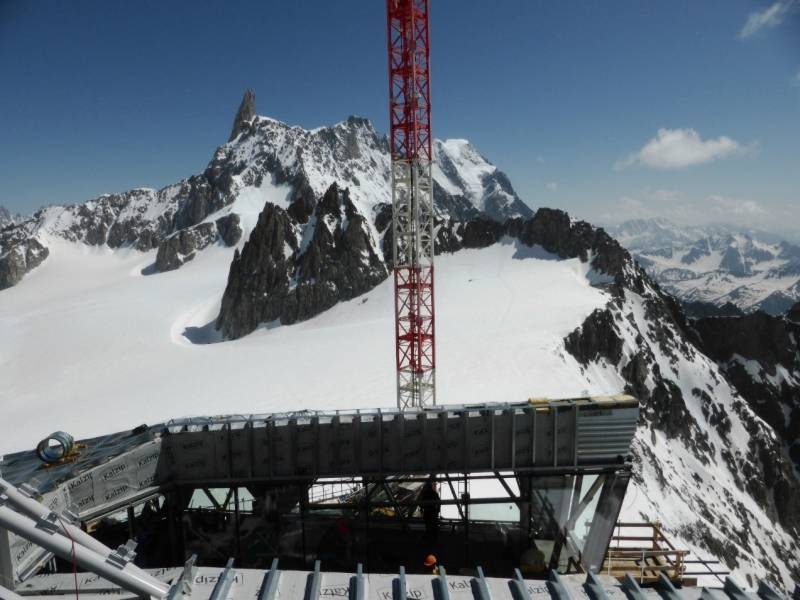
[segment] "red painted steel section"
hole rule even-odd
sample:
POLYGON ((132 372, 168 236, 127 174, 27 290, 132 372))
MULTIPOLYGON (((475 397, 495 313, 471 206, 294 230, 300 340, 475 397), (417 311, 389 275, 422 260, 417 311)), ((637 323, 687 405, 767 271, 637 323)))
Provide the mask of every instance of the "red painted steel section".
MULTIPOLYGON (((392 161, 428 166, 432 158, 429 52, 428 0, 387 0, 387 22, 389 54, 390 128, 390 145, 392 161)), ((410 265, 396 265, 394 270, 395 302, 396 361, 399 381, 401 373, 419 379, 435 369, 434 274, 431 255, 428 264, 420 264, 419 256, 413 256, 410 265)), ((415 404, 425 402, 420 395, 413 400, 415 404)), ((420 168, 417 172, 425 173, 430 171, 420 168)))
POLYGON ((432 267, 402 267, 394 269, 395 294, 396 356, 398 370, 409 369, 412 373, 422 374, 435 368, 435 343, 434 288, 434 271, 432 267))
POLYGON ((392 160, 432 159, 432 144, 430 122, 430 90, 428 0, 387 0, 389 56, 390 118, 390 137, 392 160))

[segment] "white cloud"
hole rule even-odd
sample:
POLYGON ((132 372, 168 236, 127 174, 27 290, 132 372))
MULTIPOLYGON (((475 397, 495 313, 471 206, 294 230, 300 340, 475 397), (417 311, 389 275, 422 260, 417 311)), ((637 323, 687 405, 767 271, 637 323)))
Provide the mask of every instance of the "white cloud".
POLYGON ((763 10, 754 12, 749 15, 739 34, 739 39, 746 39, 751 37, 763 29, 775 27, 781 24, 785 19, 789 13, 792 7, 796 4, 796 0, 778 0, 763 10))
POLYGON ((625 195, 620 197, 609 206, 607 210, 597 216, 602 222, 616 223, 631 219, 663 218, 679 224, 696 225, 712 223, 726 223, 734 225, 770 228, 779 227, 784 219, 800 217, 799 211, 769 210, 757 201, 716 195, 694 198, 673 190, 657 189, 646 189, 634 196, 625 195))
POLYGON ((742 152, 746 149, 735 140, 725 136, 714 139, 702 140, 698 132, 693 129, 669 129, 663 128, 658 130, 656 137, 647 142, 641 149, 615 164, 616 169, 637 165, 660 169, 678 169, 709 162, 742 152))
POLYGON ((555 182, 547 182, 545 186, 548 191, 552 192, 556 192, 558 189, 558 184, 555 182))
POLYGON ((758 218, 769 214, 768 211, 755 201, 749 200, 733 199, 714 195, 707 198, 706 202, 711 210, 717 214, 717 219, 736 219, 740 218, 748 219, 753 217, 758 218))

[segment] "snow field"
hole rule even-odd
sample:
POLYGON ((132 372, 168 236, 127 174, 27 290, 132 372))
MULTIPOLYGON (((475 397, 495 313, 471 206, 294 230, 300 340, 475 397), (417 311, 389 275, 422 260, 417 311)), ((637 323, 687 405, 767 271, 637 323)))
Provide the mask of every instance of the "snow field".
MULTIPOLYGON (((140 272, 154 260, 154 253, 100 249, 51 239, 51 257, 17 286, 0 293, 0 396, 4 413, 0 423, 0 453, 28 449, 49 433, 63 429, 80 438, 189 415, 392 406, 395 402, 394 348, 391 280, 354 300, 339 305, 309 321, 290 326, 265 327, 240 340, 198 345, 183 335, 189 327, 210 333, 219 307, 233 250, 214 245, 177 271, 145 276, 140 272)), ((589 285, 586 266, 578 260, 557 260, 545 253, 522 252, 509 241, 490 248, 440 256, 437 263, 437 356, 438 400, 440 404, 522 401, 532 396, 563 397, 620 392, 615 378, 587 380, 571 357, 563 351, 562 338, 608 300, 605 293, 589 285)))

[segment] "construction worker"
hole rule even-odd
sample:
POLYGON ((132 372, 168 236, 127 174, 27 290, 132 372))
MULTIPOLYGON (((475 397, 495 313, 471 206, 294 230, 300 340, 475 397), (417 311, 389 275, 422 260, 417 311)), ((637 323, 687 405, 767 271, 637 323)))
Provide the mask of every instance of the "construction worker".
POLYGON ((420 495, 420 499, 422 502, 421 509, 425 526, 425 536, 427 540, 435 542, 438 538, 439 518, 441 507, 441 500, 439 495, 436 491, 432 482, 426 482, 420 495))
POLYGON ((425 557, 424 564, 426 568, 431 568, 434 575, 439 575, 439 565, 436 556, 432 554, 430 554, 425 557))

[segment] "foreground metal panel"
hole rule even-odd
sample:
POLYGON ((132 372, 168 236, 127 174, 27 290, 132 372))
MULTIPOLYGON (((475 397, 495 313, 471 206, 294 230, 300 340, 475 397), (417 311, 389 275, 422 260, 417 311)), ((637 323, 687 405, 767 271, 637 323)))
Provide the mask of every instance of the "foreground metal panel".
MULTIPOLYGON (((230 586, 226 597, 233 600, 259 598, 266 600, 264 581, 275 581, 274 587, 266 588, 272 598, 287 600, 318 600, 340 598, 359 600, 393 600, 399 587, 405 587, 405 597, 417 600, 434 600, 447 598, 454 600, 506 600, 576 600, 590 598, 594 600, 630 600, 624 585, 606 575, 558 575, 558 586, 552 586, 542 580, 518 580, 514 578, 482 577, 477 570, 473 575, 461 575, 449 573, 444 577, 437 575, 376 573, 369 574, 330 572, 278 571, 274 562, 272 570, 236 569, 230 577, 230 586), (563 596, 557 596, 553 589, 558 589, 563 596), (442 581, 446 587, 441 589, 442 581)), ((744 591, 730 579, 723 588, 711 590, 707 588, 678 588, 675 593, 678 600, 698 600, 702 597, 713 597, 722 600, 789 600, 785 596, 762 584, 767 593, 744 591)), ((74 598, 74 582, 71 574, 34 577, 17 589, 28 598, 74 598)), ((182 598, 194 600, 210 600, 225 570, 201 567, 193 575, 189 592, 182 598)), ((81 574, 79 578, 80 597, 89 600, 98 600, 120 592, 117 588, 93 576, 81 574)), ((659 588, 639 588, 633 596, 637 600, 664 600, 659 588)), ((181 569, 162 569, 152 573, 165 581, 176 581, 181 569)))

